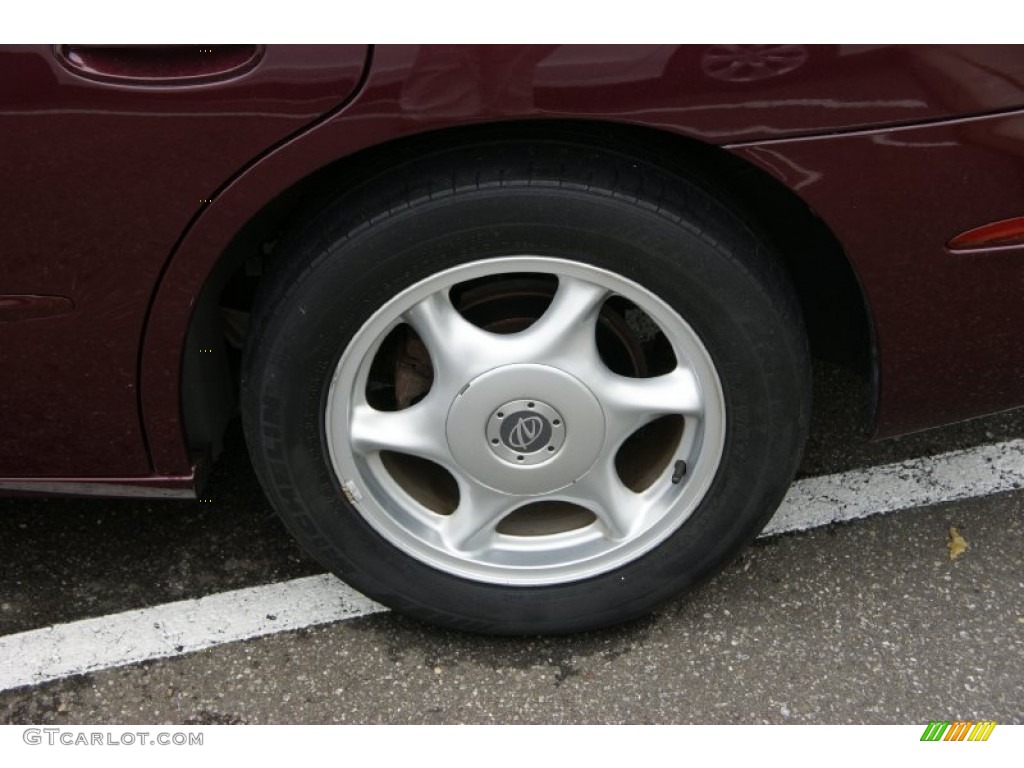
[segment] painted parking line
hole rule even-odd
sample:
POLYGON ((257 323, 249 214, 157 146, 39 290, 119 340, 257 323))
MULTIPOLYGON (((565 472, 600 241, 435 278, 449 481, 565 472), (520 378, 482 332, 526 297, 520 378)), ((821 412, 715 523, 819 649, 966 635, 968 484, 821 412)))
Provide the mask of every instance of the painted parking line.
POLYGON ((176 656, 226 643, 372 614, 386 609, 339 582, 335 577, 326 574, 222 593, 43 628, 0 638, 0 690, 143 661, 176 656))
MULTIPOLYGON (((68 676, 184 654, 223 644, 367 615, 386 610, 327 574, 229 592, 29 631, 0 638, 0 691, 68 676)), ((923 458, 797 481, 762 536, 769 536, 882 513, 1024 488, 1024 440, 1015 440, 923 458)))
POLYGON ((988 495, 1024 487, 1024 438, 977 447, 835 474, 806 478, 794 483, 781 506, 764 530, 762 536, 809 529, 829 524, 910 508, 988 495))

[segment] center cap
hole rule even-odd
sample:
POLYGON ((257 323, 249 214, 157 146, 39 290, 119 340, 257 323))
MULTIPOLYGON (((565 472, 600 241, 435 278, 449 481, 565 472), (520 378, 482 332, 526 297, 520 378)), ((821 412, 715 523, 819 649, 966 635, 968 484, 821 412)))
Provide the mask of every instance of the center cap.
POLYGON ((585 474, 600 455, 605 439, 604 415, 598 400, 582 381, 566 371, 547 365, 523 363, 500 366, 480 375, 467 384, 453 400, 446 422, 447 440, 455 460, 464 471, 486 486, 506 494, 524 496, 539 496, 569 486, 585 474))
POLYGON ((561 414, 545 402, 538 400, 521 399, 507 402, 492 413, 486 426, 486 435, 492 451, 500 458, 518 466, 538 464, 553 459, 565 442, 566 426, 561 414))

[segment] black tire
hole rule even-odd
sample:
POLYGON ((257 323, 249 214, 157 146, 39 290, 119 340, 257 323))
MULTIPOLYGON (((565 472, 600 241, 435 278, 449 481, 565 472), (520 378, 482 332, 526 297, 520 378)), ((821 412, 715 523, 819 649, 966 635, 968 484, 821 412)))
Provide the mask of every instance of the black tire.
MULTIPOLYGON (((797 467, 810 416, 809 358, 797 301, 784 273, 743 222, 697 185, 644 160, 564 142, 513 142, 434 153, 364 181, 329 201, 280 244, 254 314, 242 374, 242 414, 253 463, 268 497, 292 533, 323 565, 364 594, 398 611, 448 627, 500 634, 563 633, 594 629, 640 616, 714 573, 755 536, 777 508, 797 467), (660 435, 644 448, 661 506, 645 507, 640 525, 661 525, 643 539, 613 527, 619 510, 599 505, 590 526, 563 532, 576 549, 540 535, 523 545, 544 578, 502 581, 503 576, 530 572, 497 544, 506 533, 488 528, 486 558, 466 543, 432 552, 432 532, 419 533, 421 510, 401 494, 448 482, 423 470, 409 489, 398 470, 356 445, 358 436, 328 427, 327 411, 347 414, 346 392, 363 393, 358 374, 348 391, 338 384, 361 359, 355 349, 372 342, 365 364, 372 379, 379 365, 399 390, 400 364, 384 363, 371 331, 411 287, 481 261, 492 272, 521 270, 507 259, 524 254, 541 257, 568 286, 573 263, 603 287, 636 285, 631 304, 606 301, 596 324, 632 362, 625 375, 641 378, 668 358, 708 356, 721 390, 707 376, 698 386, 705 413, 663 419, 692 436, 694 462, 708 479, 684 505, 669 487, 675 474, 681 488, 691 481, 674 459, 685 439, 660 435), (644 331, 634 308, 649 316, 664 304, 685 322, 644 331), (596 565, 559 563, 593 550, 596 565), (355 467, 347 489, 337 467, 355 467), (720 444, 714 437, 719 412, 724 412, 720 444), (493 564, 513 558, 506 570, 493 564)), ((543 277, 523 297, 511 283, 498 282, 483 305, 500 320, 522 323, 543 312, 543 277)), ((422 399, 449 384, 429 348, 432 379, 421 370, 411 378, 422 399)), ((554 473, 581 450, 580 441, 555 449, 545 472, 554 473)), ((453 405, 437 445, 463 441, 453 405)), ((525 382, 522 397, 533 398, 532 370, 517 364, 500 368, 525 382)), ((558 408, 575 408, 556 381, 553 409, 539 424, 550 426, 558 408)), ((473 465, 466 475, 451 475, 461 504, 466 477, 476 483, 484 470, 473 465)), ((621 450, 608 444, 592 466, 622 460, 621 450)), ((383 410, 415 407, 385 391, 383 410)), ((380 345, 408 352, 415 343, 391 338, 380 345)), ((494 413, 486 424, 472 422, 468 431, 494 429, 494 413)), ((609 432, 621 414, 608 412, 602 428, 609 432)), ((465 305, 466 283, 448 294, 465 305)), ((579 418, 570 430, 594 429, 579 418)), ((514 449, 503 432, 497 448, 514 449)))

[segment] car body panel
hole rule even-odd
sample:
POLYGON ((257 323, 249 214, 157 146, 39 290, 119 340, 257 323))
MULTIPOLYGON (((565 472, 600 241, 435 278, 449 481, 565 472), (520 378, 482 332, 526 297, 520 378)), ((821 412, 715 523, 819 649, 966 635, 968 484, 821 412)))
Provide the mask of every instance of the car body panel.
MULTIPOLYGON (((877 433, 883 435, 933 426, 1024 403, 1019 344, 1022 327, 1019 297, 1024 265, 1019 247, 967 254, 947 252, 945 242, 962 231, 1020 214, 1024 114, 1024 46, 806 46, 799 66, 757 78, 747 72, 728 81, 729 66, 707 75, 708 46, 424 46, 376 46, 365 82, 345 107, 305 116, 303 125, 245 155, 230 131, 218 129, 208 147, 239 150, 217 165, 218 180, 198 193, 209 201, 165 222, 163 206, 153 203, 154 187, 131 175, 132 209, 103 233, 133 244, 109 267, 90 272, 89 312, 9 324, 39 329, 21 332, 9 348, 31 374, 0 407, 5 412, 40 408, 33 394, 62 365, 81 365, 77 376, 108 374, 93 387, 78 388, 72 407, 90 414, 55 464, 38 459, 57 439, 56 425, 32 439, 27 418, 2 436, 18 438, 22 465, 0 453, 0 475, 165 476, 191 482, 194 458, 188 454, 181 416, 181 361, 195 301, 224 251, 246 224, 284 191, 327 166, 396 139, 464 126, 512 120, 574 119, 640 125, 723 147, 775 176, 803 199, 837 234, 868 298, 879 354, 877 433), (64 343, 43 363, 19 359, 70 335, 74 329, 80 358, 64 343), (149 452, 143 448, 135 386, 149 452), (144 251, 146 270, 132 270, 144 251)), ((79 216, 110 209, 113 193, 104 187, 82 208, 79 195, 48 202, 37 177, 34 205, 13 205, 35 221, 41 209, 55 216, 79 205, 79 216)), ((72 252, 98 265, 97 250, 79 251, 65 243, 36 265, 11 293, 56 294, 45 271, 72 252)), ((285 101, 303 74, 299 72, 267 89, 285 101)), ((82 220, 63 222, 54 237, 72 238, 82 220)), ((160 195, 195 193, 173 182, 160 195)), ((63 390, 50 399, 71 408, 63 390)), ((56 131, 40 145, 60 141, 56 131)))
MULTIPOLYGON (((608 55, 608 46, 552 46, 532 72, 523 72, 516 56, 482 67, 480 87, 487 99, 505 109, 510 102, 532 106, 538 113, 554 115, 570 112, 579 117, 592 115, 662 126, 709 143, 722 144, 930 121, 1013 109, 1024 105, 1019 83, 1024 82, 1024 57, 1020 46, 949 45, 831 45, 741 46, 712 45, 708 46, 613 46, 617 55, 608 55), (761 59, 760 69, 748 62, 761 59)), ((543 46, 532 46, 529 60, 543 55, 543 46)), ((414 79, 405 92, 423 90, 414 79)), ((419 80, 430 68, 417 67, 419 80)), ((463 94, 459 103, 473 103, 463 94)))
POLYGON ((945 245, 954 237, 979 225, 1019 214, 1024 203, 1024 114, 960 120, 921 127, 872 131, 822 140, 806 139, 745 146, 734 151, 770 171, 794 190, 816 211, 827 212, 827 220, 851 260, 867 298, 876 330, 879 375, 876 432, 881 435, 904 433, 1020 406, 1024 395, 1024 245, 954 252, 945 245))
MULTIPOLYGON (((4 241, 0 255, 0 294, 11 297, 44 294, 66 298, 74 311, 16 320, 0 318, 0 414, 0 477, 147 475, 153 470, 138 413, 138 357, 144 322, 156 284, 181 233, 223 183, 257 155, 344 101, 358 84, 366 59, 366 46, 284 46, 268 48, 254 65, 227 78, 184 86, 142 85, 94 81, 66 69, 58 52, 50 46, 18 46, 0 51, 0 164, 5 182, 0 187, 0 209, 5 212, 4 241)), ((195 47, 197 61, 206 54, 195 47)))

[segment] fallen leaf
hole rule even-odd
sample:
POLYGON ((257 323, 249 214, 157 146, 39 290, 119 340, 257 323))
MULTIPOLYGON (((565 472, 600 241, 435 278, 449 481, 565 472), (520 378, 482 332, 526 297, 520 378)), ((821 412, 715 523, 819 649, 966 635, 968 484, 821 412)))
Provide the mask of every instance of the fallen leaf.
POLYGON ((960 533, 956 527, 951 526, 949 530, 949 538, 948 547, 951 560, 957 560, 968 548, 968 544, 966 540, 960 533))

